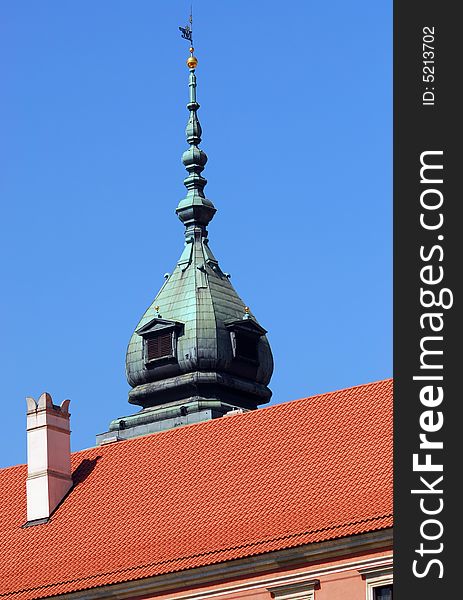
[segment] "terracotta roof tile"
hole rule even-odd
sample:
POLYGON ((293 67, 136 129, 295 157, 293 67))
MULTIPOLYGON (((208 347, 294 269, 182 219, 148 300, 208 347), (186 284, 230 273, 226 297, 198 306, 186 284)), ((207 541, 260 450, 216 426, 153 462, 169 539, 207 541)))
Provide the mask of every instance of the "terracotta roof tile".
POLYGON ((73 453, 74 487, 47 524, 24 528, 26 505, 25 485, 26 465, 0 470, 0 496, 3 508, 0 514, 0 596, 20 600, 39 598, 216 563, 315 542, 382 529, 392 525, 392 380, 386 380, 194 425, 73 453))

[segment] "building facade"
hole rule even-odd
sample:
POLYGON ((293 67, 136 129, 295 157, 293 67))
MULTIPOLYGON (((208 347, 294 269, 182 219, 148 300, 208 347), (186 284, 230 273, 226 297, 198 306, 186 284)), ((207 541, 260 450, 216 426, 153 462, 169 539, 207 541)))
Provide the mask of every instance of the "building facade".
POLYGON ((269 399, 273 360, 265 329, 237 293, 211 250, 207 228, 217 209, 204 195, 206 155, 200 147, 201 135, 196 94, 196 58, 190 48, 187 148, 183 155, 187 193, 176 209, 185 230, 185 245, 178 262, 132 334, 126 355, 126 373, 130 385, 129 404, 139 407, 134 413, 112 420, 107 431, 98 435, 96 447, 71 454, 69 400, 58 406, 48 394, 27 401, 28 464, 0 470, 0 495, 4 508, 0 515, 0 598, 23 600, 44 598, 91 599, 96 598, 223 599, 392 600, 392 381, 386 380, 260 409, 269 399))

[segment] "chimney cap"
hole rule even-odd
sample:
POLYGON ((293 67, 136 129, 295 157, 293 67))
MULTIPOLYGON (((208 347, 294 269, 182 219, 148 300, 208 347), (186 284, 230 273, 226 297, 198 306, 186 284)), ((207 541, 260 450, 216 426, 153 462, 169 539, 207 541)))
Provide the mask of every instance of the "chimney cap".
POLYGON ((43 392, 40 396, 37 403, 33 397, 26 397, 27 409, 27 413, 37 412, 39 410, 53 409, 54 411, 61 412, 65 416, 69 416, 69 411, 70 399, 64 399, 60 405, 56 405, 53 403, 52 396, 47 392, 43 392))

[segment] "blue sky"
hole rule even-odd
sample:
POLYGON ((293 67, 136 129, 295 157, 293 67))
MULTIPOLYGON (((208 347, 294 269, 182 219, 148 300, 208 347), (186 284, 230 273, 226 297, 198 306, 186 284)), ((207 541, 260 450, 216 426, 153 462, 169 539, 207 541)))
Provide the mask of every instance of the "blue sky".
MULTIPOLYGON (((70 397, 73 451, 94 445, 95 434, 107 430, 110 419, 130 413, 124 367, 126 346, 136 324, 163 282, 163 274, 172 270, 183 246, 183 228, 174 211, 184 193, 181 155, 185 148, 188 44, 176 29, 187 22, 190 3, 116 0, 65 2, 58 0, 6 0, 0 4, 0 66, 3 88, 0 98, 0 191, 2 202, 0 229, 1 272, 0 351, 3 427, 0 439, 0 466, 26 462, 25 396, 50 391, 56 404, 70 397)), ((208 163, 204 174, 209 182, 205 190, 219 211, 209 227, 211 247, 237 290, 267 330, 274 354, 273 403, 389 377, 392 370, 391 274, 392 210, 392 3, 361 0, 323 2, 295 1, 290 3, 198 0, 194 5, 199 111, 208 163)))

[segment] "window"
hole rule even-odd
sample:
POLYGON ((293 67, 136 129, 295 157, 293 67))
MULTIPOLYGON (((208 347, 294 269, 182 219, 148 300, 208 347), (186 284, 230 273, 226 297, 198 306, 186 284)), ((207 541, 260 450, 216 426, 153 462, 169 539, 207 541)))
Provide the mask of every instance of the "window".
POLYGON ((258 358, 258 337, 241 332, 235 332, 235 343, 236 345, 235 356, 240 359, 248 360, 257 362, 258 358))
POLYGON ((147 338, 145 342, 146 346, 146 362, 163 358, 167 358, 173 356, 172 338, 173 336, 172 332, 167 332, 165 333, 160 333, 151 337, 147 338))
POLYGON ((376 586, 372 588, 373 594, 373 600, 392 600, 393 596, 393 584, 389 585, 382 585, 376 586))
POLYGON ((168 361, 176 360, 177 354, 177 342, 178 336, 183 334, 183 324, 179 322, 169 320, 157 317, 135 331, 142 338, 143 350, 143 357, 145 368, 154 368, 159 364, 161 365, 168 361))
POLYGON ((393 580, 392 565, 384 565, 376 567, 368 567, 358 570, 366 582, 366 600, 393 600, 393 580))
POLYGON ((233 358, 242 365, 246 363, 254 369, 257 368, 259 360, 259 341, 266 332, 253 318, 248 317, 237 320, 226 321, 225 326, 230 333, 231 344, 233 353, 233 358))

